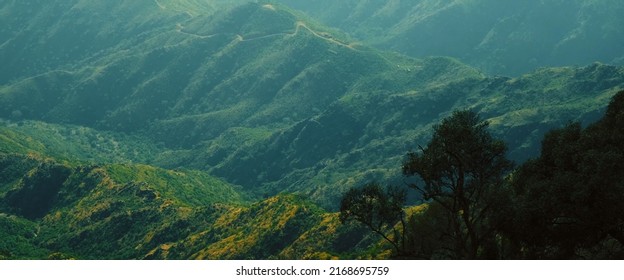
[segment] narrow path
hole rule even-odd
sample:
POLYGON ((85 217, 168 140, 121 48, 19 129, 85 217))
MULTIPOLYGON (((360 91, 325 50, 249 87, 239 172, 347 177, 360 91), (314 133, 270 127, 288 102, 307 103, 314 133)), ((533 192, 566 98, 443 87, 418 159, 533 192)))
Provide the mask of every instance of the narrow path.
POLYGON ((14 38, 9 38, 9 39, 4 42, 5 43, 0 44, 0 49, 2 49, 6 44, 7 46, 10 42, 14 41, 14 38))
POLYGON ((166 6, 162 5, 158 0, 154 0, 154 1, 159 8, 163 10, 167 9, 166 8, 166 6))
POLYGON ((76 74, 77 72, 59 69, 54 69, 56 70, 51 70, 46 72, 27 77, 19 78, 19 80, 15 82, 9 83, 2 86, 9 86, 7 87, 17 86, 27 82, 31 80, 55 73, 59 73, 63 74, 72 75, 76 74))
POLYGON ((276 9, 273 5, 269 4, 266 4, 262 6, 263 8, 268 9, 274 11, 276 11, 276 9))
MULTIPOLYGON (((280 32, 271 34, 263 35, 256 37, 246 38, 239 34, 236 34, 236 40, 240 42, 250 41, 278 36, 283 36, 290 37, 298 35, 299 31, 303 28, 310 32, 314 36, 321 39, 333 44, 337 45, 356 51, 361 51, 356 49, 357 43, 352 43, 348 44, 333 38, 331 34, 323 32, 318 32, 314 30, 309 27, 302 21, 297 21, 295 24, 295 28, 294 32, 290 33, 284 32, 280 32)), ((179 22, 176 26, 176 31, 183 34, 201 39, 205 39, 213 37, 225 33, 219 33, 208 35, 202 35, 185 31, 184 26, 179 22)), ((271 10, 276 12, 276 8, 273 5, 267 4, 262 6, 263 8, 271 10)), ((167 9, 167 7, 161 4, 158 0, 153 0, 159 8, 163 9, 167 9)), ((188 11, 186 13, 193 17, 188 11)))
POLYGON ((184 31, 184 28, 182 24, 178 23, 177 25, 176 23, 176 31, 183 34, 194 37, 202 39, 205 39, 213 37, 219 35, 219 33, 210 35, 201 35, 184 31))
POLYGON ((295 33, 292 34, 292 36, 296 35, 300 29, 302 27, 306 29, 310 32, 315 36, 331 43, 339 45, 353 50, 358 51, 360 51, 354 48, 353 44, 347 44, 343 42, 337 40, 332 37, 331 34, 323 32, 321 33, 315 31, 308 27, 304 22, 300 21, 299 20, 296 24, 296 28, 295 33))
MULTIPOLYGON (((195 17, 190 11, 186 10, 177 10, 171 9, 174 11, 183 13, 187 14, 190 18, 194 18, 195 17)), ((166 10, 168 9, 167 6, 164 5, 159 2, 159 0, 154 0, 155 4, 162 10, 166 10)))

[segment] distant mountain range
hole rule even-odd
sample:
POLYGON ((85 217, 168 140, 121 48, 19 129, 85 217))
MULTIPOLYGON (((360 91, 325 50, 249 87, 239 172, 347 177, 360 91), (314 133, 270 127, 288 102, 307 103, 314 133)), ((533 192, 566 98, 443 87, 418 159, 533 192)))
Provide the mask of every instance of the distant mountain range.
MULTIPOLYGON (((22 236, 16 242, 25 248, 21 254, 4 250, 6 258, 39 258, 47 256, 89 258, 327 258, 383 257, 385 252, 377 240, 337 221, 337 201, 345 190, 369 181, 400 182, 400 165, 406 153, 427 142, 432 126, 456 109, 473 109, 490 122, 494 134, 509 143, 510 157, 520 162, 537 154, 543 134, 572 120, 588 123, 600 117, 614 92, 624 88, 624 68, 601 63, 541 69, 515 77, 495 76, 447 56, 413 57, 370 47, 349 21, 335 25, 354 35, 332 29, 282 4, 192 1, 187 0, 43 1, 11 1, 0 4, 0 24, 6 27, 0 30, 0 84, 0 153, 2 157, 0 191, 0 220, 13 226, 0 234, 22 236), (321 232, 338 234, 322 242, 310 241, 321 232), (29 196, 44 202, 42 208, 28 209, 29 196), (353 235, 351 248, 342 248, 337 239, 353 235)), ((486 46, 503 46, 508 44, 494 35, 486 46)), ((370 39, 370 43, 383 48, 393 40, 370 39)), ((460 4, 449 2, 445 11, 458 11, 460 4)), ((425 19, 447 16, 438 7, 438 11, 425 19)), ((326 22, 332 13, 329 7, 319 21, 326 22)), ((376 4, 382 1, 363 1, 359 7, 376 4)), ((391 23, 388 35, 399 35, 391 23)), ((389 4, 404 5, 402 1, 383 1, 389 4)), ((293 2, 293 8, 306 8, 293 2)))
POLYGON ((517 75, 528 72, 540 67, 553 66, 586 65, 598 61, 604 63, 623 65, 624 61, 624 30, 615 26, 624 26, 624 19, 620 16, 624 11, 624 3, 616 0, 589 0, 551 1, 529 0, 525 1, 493 0, 371 0, 367 1, 351 0, 340 1, 322 0, 307 1, 293 0, 280 0, 279 2, 304 12, 331 26, 342 29, 367 43, 383 49, 393 50, 415 57, 436 55, 455 57, 490 74, 507 75, 517 75))

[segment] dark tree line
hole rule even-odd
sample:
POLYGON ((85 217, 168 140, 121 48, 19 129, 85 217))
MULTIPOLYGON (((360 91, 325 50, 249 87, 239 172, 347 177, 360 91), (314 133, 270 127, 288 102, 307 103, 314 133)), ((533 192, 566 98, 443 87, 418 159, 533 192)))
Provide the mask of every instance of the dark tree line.
POLYGON ((396 188, 383 189, 378 183, 350 190, 341 201, 341 221, 354 220, 361 222, 390 243, 397 257, 468 259, 533 259, 624 258, 624 90, 614 96, 603 119, 584 129, 577 122, 550 132, 544 137, 540 156, 525 163, 515 169, 510 161, 505 158, 506 143, 492 137, 487 129, 488 124, 472 111, 457 111, 434 127, 432 139, 425 147, 419 147, 419 151, 408 153, 402 167, 403 175, 414 179, 408 186, 421 194, 427 205, 423 212, 406 217, 404 210, 405 193, 396 188))

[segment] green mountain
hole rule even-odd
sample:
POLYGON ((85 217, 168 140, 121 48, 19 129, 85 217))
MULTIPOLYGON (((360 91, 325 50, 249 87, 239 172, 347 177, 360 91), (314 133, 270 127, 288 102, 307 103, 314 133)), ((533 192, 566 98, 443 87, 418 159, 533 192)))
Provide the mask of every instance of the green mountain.
POLYGON ((0 119, 0 153, 39 154, 55 158, 69 164, 98 162, 99 163, 131 163, 135 162, 146 163, 153 163, 166 156, 167 152, 162 146, 154 143, 151 139, 137 135, 130 135, 108 131, 101 131, 86 127, 66 124, 56 124, 37 121, 26 121, 14 122, 0 119))
POLYGON ((48 158, 32 155, 0 154, 0 194, 3 198, 0 207, 0 237, 0 258, 36 259, 55 258, 104 259, 138 259, 147 258, 190 259, 256 259, 277 258, 300 259, 376 257, 366 252, 370 246, 378 247, 378 241, 355 226, 340 224, 336 214, 326 213, 316 206, 292 195, 282 195, 251 204, 232 186, 203 172, 184 170, 165 170, 149 166, 122 164, 69 166, 48 158), (319 236, 332 236, 320 240, 319 236))
POLYGON ((351 0, 340 1, 322 0, 311 1, 289 0, 275 1, 303 11, 329 25, 346 31, 367 43, 385 49, 395 50, 415 57, 438 55, 455 57, 488 73, 508 75, 518 75, 545 66, 585 65, 596 61, 621 65, 624 61, 624 32, 618 26, 624 25, 624 20, 619 16, 624 10, 624 6, 621 1, 612 0, 602 1, 573 0, 569 1, 555 1, 443 0, 394 1, 372 0, 367 1, 351 0))
MULTIPOLYGON (((514 79, 487 76, 453 59, 441 57, 417 59, 382 52, 352 43, 347 36, 327 29, 280 6, 247 4, 217 15, 209 13, 169 20, 168 14, 181 14, 179 10, 168 10, 150 2, 143 4, 166 15, 158 17, 149 10, 134 11, 140 19, 148 15, 162 21, 145 34, 143 24, 132 25, 127 32, 143 32, 145 37, 138 41, 115 41, 118 45, 99 52, 85 60, 79 53, 74 63, 69 62, 62 68, 15 81, 0 88, 0 116, 15 119, 34 119, 54 123, 69 123, 101 130, 140 135, 171 150, 167 156, 150 162, 165 167, 190 167, 205 170, 261 195, 269 196, 286 191, 306 194, 327 207, 335 207, 336 198, 347 188, 372 179, 384 180, 396 177, 395 167, 405 152, 414 148, 426 138, 425 129, 453 109, 471 107, 500 125, 500 133, 514 140, 512 155, 521 160, 530 151, 536 151, 537 142, 542 133, 569 120, 577 120, 600 113, 607 100, 622 84, 622 69, 598 64, 583 68, 545 69, 514 79)), ((120 0, 112 10, 125 8, 126 2, 120 0)), ((63 41, 66 49, 72 45, 74 41, 63 41)), ((62 21, 48 26, 64 25, 62 21)), ((79 13, 73 21, 82 18, 79 13)))
MULTIPOLYGON (((336 203, 325 199, 339 196, 346 188, 374 180, 385 181, 401 177, 396 167, 403 159, 406 152, 427 141, 430 126, 453 110, 471 107, 490 121, 497 135, 511 145, 510 157, 522 161, 539 152, 539 141, 544 133, 571 120, 593 121, 601 114, 609 99, 624 82, 622 68, 595 64, 584 68, 545 69, 516 79, 500 78, 487 78, 462 72, 464 67, 449 76, 433 77, 442 80, 447 77, 448 83, 418 85, 418 81, 430 81, 431 72, 421 73, 406 72, 402 74, 388 75, 352 90, 322 113, 250 147, 236 147, 234 153, 226 152, 227 158, 212 169, 213 173, 244 186, 253 186, 262 181, 269 194, 282 190, 301 192, 330 207, 336 203), (604 75, 598 82, 594 77, 604 75), (457 75, 464 78, 452 81, 457 75)), ((214 154, 213 150, 224 146, 225 139, 195 150, 193 157, 202 160, 214 154)), ((423 63, 442 64, 450 61, 445 59, 430 59, 423 63)), ((203 162, 194 162, 199 166, 203 162)))
POLYGON ((377 238, 364 233, 360 227, 340 224, 336 212, 339 197, 349 188, 370 181, 401 181, 399 166, 407 152, 428 141, 431 127, 456 109, 471 108, 490 121, 493 131, 510 145, 510 156, 520 162, 538 153, 543 133, 571 121, 591 122, 601 116, 611 97, 624 87, 624 68, 597 63, 582 67, 543 68, 515 78, 490 76, 451 57, 416 58, 378 50, 355 42, 351 37, 281 5, 216 1, 117 0, 100 3, 79 0, 53 1, 26 0, 0 3, 0 23, 5 41, 0 44, 0 150, 0 222, 6 225, 0 232, 7 240, 0 244, 1 258, 199 258, 203 259, 242 258, 385 258, 389 253, 377 238))
POLYGON ((201 14, 209 15, 224 7, 228 7, 245 1, 208 1, 186 0, 182 1, 164 0, 114 0, 95 3, 87 0, 67 0, 59 1, 30 0, 26 1, 3 1, 0 5, 0 23, 3 27, 0 33, 1 40, 0 45, 0 59, 4 62, 0 69, 0 83, 20 80, 25 78, 48 74, 66 75, 77 64, 83 66, 104 55, 125 50, 174 26, 178 23, 201 14))

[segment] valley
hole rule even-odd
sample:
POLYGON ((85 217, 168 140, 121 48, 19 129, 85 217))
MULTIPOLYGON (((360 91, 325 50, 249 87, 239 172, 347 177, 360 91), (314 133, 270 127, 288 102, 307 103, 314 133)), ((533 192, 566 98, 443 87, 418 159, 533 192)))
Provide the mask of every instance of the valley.
MULTIPOLYGON (((355 224, 341 223, 339 216, 340 200, 346 191, 373 181, 403 186, 406 179, 400 168, 408 153, 427 144, 436 125, 456 111, 470 109, 489 123, 492 134, 508 144, 507 156, 519 165, 540 155, 544 135, 573 121, 586 126, 602 118, 612 97, 624 88, 624 68, 609 60, 573 66, 543 67, 528 71, 523 65, 506 76, 464 57, 438 56, 401 47, 397 37, 414 38, 407 29, 459 10, 461 1, 450 1, 442 8, 424 0, 391 23, 387 38, 361 36, 378 18, 398 15, 406 1, 366 1, 354 8, 352 1, 317 6, 345 20, 335 23, 294 1, 268 1, 116 0, 99 3, 83 0, 50 1, 28 0, 1 3, 0 24, 6 26, 0 48, 0 178, 0 237, 0 258, 17 259, 73 258, 91 259, 391 259, 393 251, 380 237, 355 224), (370 11, 372 22, 356 25, 370 11), (407 17, 413 10, 429 14, 407 17)), ((406 208, 411 214, 425 212, 421 195, 413 191, 406 208)))

